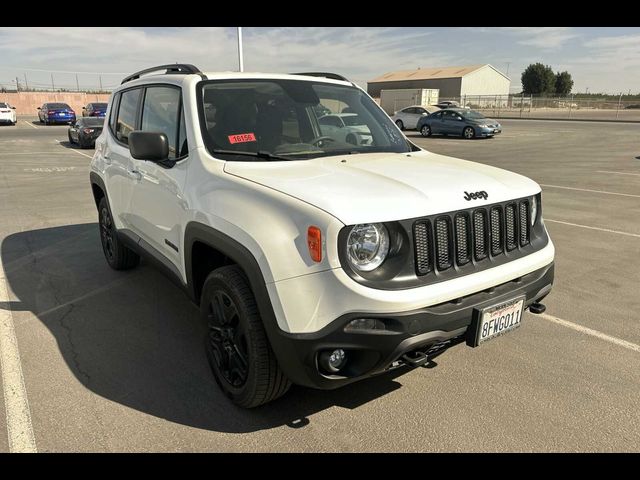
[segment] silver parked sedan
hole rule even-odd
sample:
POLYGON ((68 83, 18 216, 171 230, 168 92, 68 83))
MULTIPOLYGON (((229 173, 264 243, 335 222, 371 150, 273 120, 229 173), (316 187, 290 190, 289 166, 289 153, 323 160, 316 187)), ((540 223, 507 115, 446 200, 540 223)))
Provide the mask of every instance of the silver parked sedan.
POLYGON ((429 108, 424 106, 414 105, 400 110, 394 113, 394 115, 390 117, 401 130, 408 129, 416 129, 419 120, 424 117, 437 110, 437 108, 433 107, 429 108))
POLYGON ((423 136, 427 137, 433 134, 438 134, 458 136, 468 139, 479 137, 491 137, 502 132, 502 126, 495 120, 487 118, 480 113, 472 110, 461 108, 451 108, 436 112, 421 119, 418 123, 417 128, 423 136))

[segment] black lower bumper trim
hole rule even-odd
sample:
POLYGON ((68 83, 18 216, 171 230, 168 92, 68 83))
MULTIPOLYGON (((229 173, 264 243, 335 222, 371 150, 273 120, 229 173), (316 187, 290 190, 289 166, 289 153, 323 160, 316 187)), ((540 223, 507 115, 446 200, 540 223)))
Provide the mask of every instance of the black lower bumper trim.
MULTIPOLYGON (((388 314, 354 313, 343 315, 319 331, 308 334, 289 334, 282 331, 271 332, 270 339, 279 359, 281 368, 294 383, 315 388, 332 389, 385 371, 398 362, 412 364, 407 359, 402 360, 403 355, 422 349, 425 353, 433 346, 454 344, 465 339, 467 330, 477 310, 522 295, 526 297, 525 307, 540 300, 550 292, 554 276, 554 263, 506 283, 451 301, 415 310, 388 314), (319 352, 341 348, 347 353, 346 366, 336 375, 324 374, 318 366, 317 359, 319 352), (353 319, 379 319, 385 326, 385 330, 358 332, 345 332, 344 328, 353 319)), ((417 361, 422 357, 418 354, 414 356, 417 361)))

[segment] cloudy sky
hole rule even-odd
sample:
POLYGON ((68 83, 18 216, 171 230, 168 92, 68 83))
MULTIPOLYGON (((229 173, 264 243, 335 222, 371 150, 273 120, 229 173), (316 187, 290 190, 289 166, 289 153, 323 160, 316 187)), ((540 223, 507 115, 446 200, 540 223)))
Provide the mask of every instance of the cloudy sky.
MULTIPOLYGON (((568 70, 574 77, 574 92, 598 92, 617 93, 640 93, 640 28, 506 27, 471 27, 449 28, 422 27, 388 28, 358 27, 312 27, 290 28, 244 27, 243 31, 245 70, 271 72, 314 71, 331 71, 343 74, 365 88, 367 81, 389 71, 415 68, 489 63, 512 78, 512 92, 520 91, 520 74, 528 64, 539 61, 549 65, 555 70, 568 70)), ((107 27, 91 28, 69 27, 35 28, 17 27, 0 29, 0 86, 15 86, 15 76, 23 85, 25 74, 29 83, 36 86, 51 85, 51 73, 56 87, 76 88, 76 71, 81 88, 97 88, 101 77, 104 87, 115 87, 126 74, 153 65, 178 62, 195 64, 204 71, 237 70, 236 28, 163 28, 107 27)))

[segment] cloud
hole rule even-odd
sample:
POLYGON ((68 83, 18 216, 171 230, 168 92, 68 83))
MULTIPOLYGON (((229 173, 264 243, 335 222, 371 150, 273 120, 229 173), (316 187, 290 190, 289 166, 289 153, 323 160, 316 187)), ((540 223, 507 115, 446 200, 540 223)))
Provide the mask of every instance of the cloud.
POLYGON ((495 30, 513 34, 521 38, 517 42, 518 44, 536 47, 544 49, 554 49, 563 46, 567 41, 580 36, 580 34, 576 32, 570 27, 502 27, 495 30))
MULTIPOLYGON (((80 74, 80 84, 90 80, 94 86, 99 72, 105 76, 105 85, 115 86, 125 74, 150 66, 167 63, 192 63, 207 71, 237 70, 237 40, 235 28, 136 28, 129 27, 89 28, 80 27, 20 28, 13 27, 0 30, 0 49, 3 53, 3 61, 0 67, 0 82, 28 72, 32 84, 49 84, 48 72, 96 72, 92 76, 80 74)), ((429 47, 432 31, 425 29, 397 28, 314 28, 243 28, 244 61, 246 71, 285 72, 305 70, 326 70, 341 73, 363 86, 371 79, 387 71, 430 65, 447 65, 456 58, 429 47)), ((56 73, 56 85, 75 86, 75 74, 56 73)))

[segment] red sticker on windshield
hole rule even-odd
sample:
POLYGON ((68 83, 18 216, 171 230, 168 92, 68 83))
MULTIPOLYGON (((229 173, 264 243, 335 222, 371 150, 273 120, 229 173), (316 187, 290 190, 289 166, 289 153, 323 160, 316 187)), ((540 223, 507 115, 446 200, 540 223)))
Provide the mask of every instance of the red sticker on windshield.
POLYGON ((254 133, 245 133, 243 134, 229 135, 228 138, 230 143, 233 144, 239 143, 254 142, 256 141, 256 137, 255 137, 254 133))

